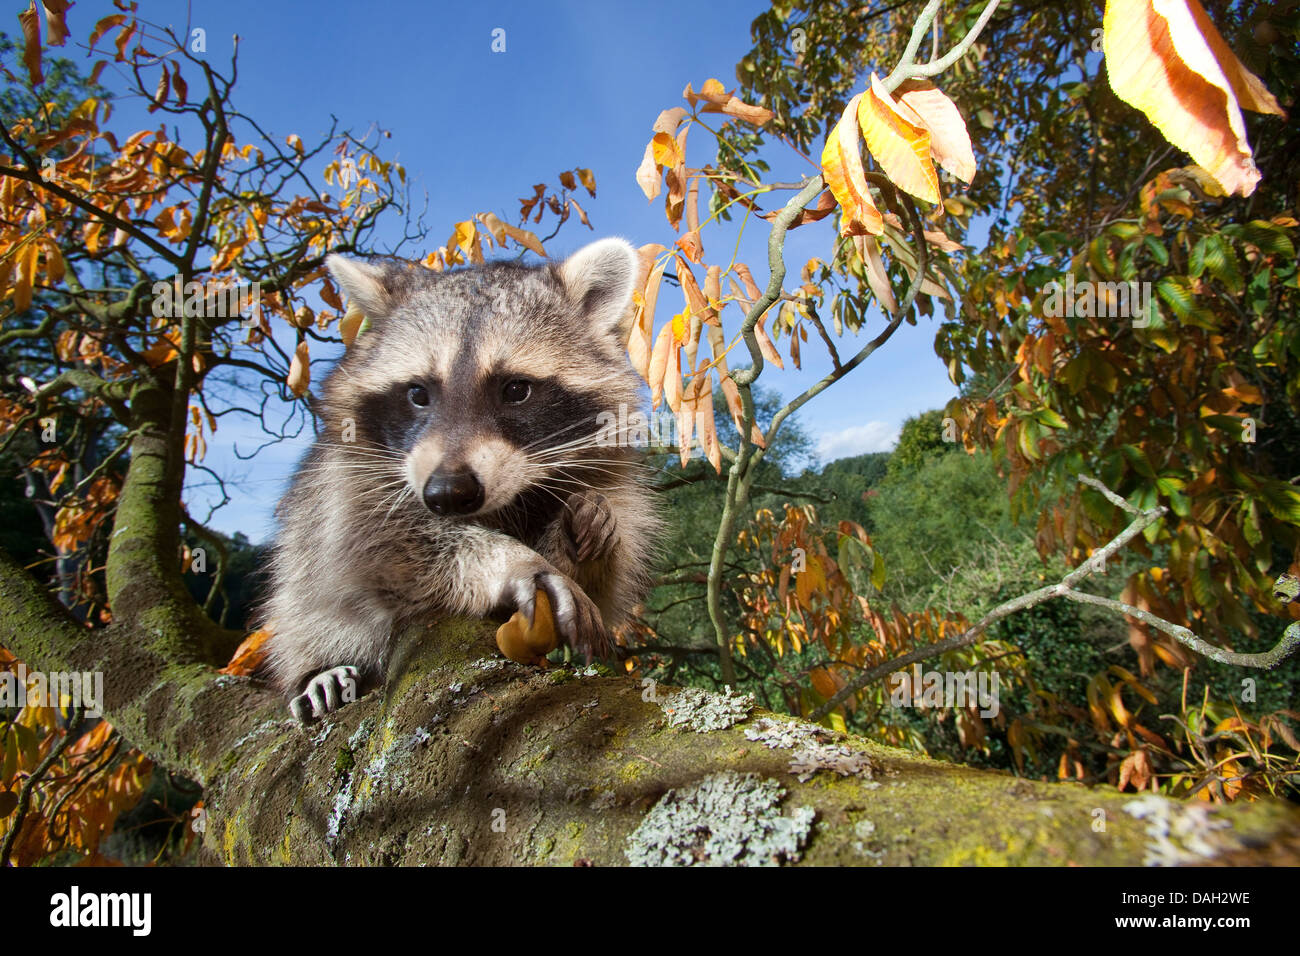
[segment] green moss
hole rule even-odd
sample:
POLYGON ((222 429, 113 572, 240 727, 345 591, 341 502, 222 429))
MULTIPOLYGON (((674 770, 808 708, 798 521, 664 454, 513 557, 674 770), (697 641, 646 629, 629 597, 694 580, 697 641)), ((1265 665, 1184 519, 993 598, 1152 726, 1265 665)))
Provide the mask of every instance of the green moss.
POLYGON ((335 773, 340 776, 352 770, 355 765, 355 759, 353 753, 349 750, 345 748, 340 748, 335 761, 335 773))

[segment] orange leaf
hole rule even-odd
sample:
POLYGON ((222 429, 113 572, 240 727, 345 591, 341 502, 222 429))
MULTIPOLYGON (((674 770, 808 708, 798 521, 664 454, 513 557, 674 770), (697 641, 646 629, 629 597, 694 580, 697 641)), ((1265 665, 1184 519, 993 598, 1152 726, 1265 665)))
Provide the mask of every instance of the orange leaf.
POLYGON ((821 157, 821 166, 824 178, 831 192, 842 208, 841 235, 880 234, 883 230, 883 220, 870 195, 861 161, 859 144, 858 107, 864 93, 853 98, 829 135, 821 157))
POLYGON ((545 257, 546 253, 542 244, 534 232, 515 227, 507 223, 501 223, 504 233, 521 245, 540 256, 545 257))
POLYGON ((286 380, 287 384, 295 397, 301 397, 307 392, 310 381, 310 362, 308 342, 304 340, 297 345, 286 380))
POLYGON ((1230 194, 1250 195, 1261 177, 1248 144, 1241 108, 1284 116, 1284 112, 1262 82, 1239 61, 1222 39, 1197 0, 1108 0, 1104 13, 1103 48, 1109 82, 1118 97, 1145 114, 1170 143, 1184 150, 1230 194))
POLYGON ((229 663, 217 672, 237 676, 248 676, 252 674, 265 658, 265 652, 262 647, 271 635, 271 630, 263 629, 250 633, 238 647, 229 663))

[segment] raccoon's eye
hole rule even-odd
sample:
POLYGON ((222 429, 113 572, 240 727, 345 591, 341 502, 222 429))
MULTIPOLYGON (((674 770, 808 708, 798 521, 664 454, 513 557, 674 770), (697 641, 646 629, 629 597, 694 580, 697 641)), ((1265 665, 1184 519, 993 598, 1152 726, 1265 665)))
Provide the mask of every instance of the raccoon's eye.
POLYGON ((416 384, 411 384, 408 389, 408 398, 411 404, 418 407, 425 407, 429 405, 430 397, 427 391, 423 386, 416 384))
POLYGON ((531 396, 531 383, 521 379, 508 381, 502 388, 502 400, 508 404, 521 404, 531 396))

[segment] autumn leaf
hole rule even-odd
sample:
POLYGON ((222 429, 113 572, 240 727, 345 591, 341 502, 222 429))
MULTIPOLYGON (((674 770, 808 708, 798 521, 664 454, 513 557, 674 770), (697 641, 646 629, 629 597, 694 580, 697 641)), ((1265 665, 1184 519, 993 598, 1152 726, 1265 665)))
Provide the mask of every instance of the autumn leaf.
POLYGON ((35 0, 31 0, 29 8, 18 15, 24 39, 23 61, 28 73, 29 80, 34 87, 44 81, 41 66, 41 48, 40 15, 37 10, 35 0))
POLYGON ((310 381, 310 362, 308 342, 304 340, 297 345, 286 379, 286 383, 295 397, 301 397, 307 392, 310 381))
POLYGON ((694 108, 701 100, 705 103, 700 112, 713 113, 723 113, 737 118, 756 126, 761 126, 773 118, 774 112, 761 107, 745 103, 737 98, 733 92, 726 91, 721 82, 712 77, 703 84, 700 92, 696 93, 689 83, 683 95, 694 108))
POLYGON ((861 161, 858 106, 864 94, 860 94, 852 99, 829 135, 821 157, 821 168, 828 187, 842 209, 840 234, 846 236, 870 234, 877 235, 883 232, 883 220, 870 195, 861 161))
POLYGON ((873 72, 870 81, 870 88, 857 98, 857 116, 862 135, 870 152, 890 181, 908 193, 927 202, 938 203, 940 199, 937 174, 931 160, 931 135, 924 122, 911 107, 894 99, 873 72))
POLYGON ((912 109, 930 132, 931 155, 938 164, 964 182, 971 183, 976 171, 976 164, 966 124, 955 104, 932 83, 924 79, 908 79, 897 88, 898 99, 912 109))
POLYGON ((63 46, 69 33, 69 29, 66 20, 66 12, 73 4, 68 0, 42 0, 48 36, 48 42, 50 46, 63 46))
POLYGON ((653 201, 661 192, 662 184, 662 169, 655 163, 653 139, 646 147, 643 158, 636 172, 636 181, 649 201, 653 201))
POLYGON ((529 620, 521 609, 496 630, 496 643, 502 654, 515 663, 534 665, 540 664, 545 655, 556 648, 559 642, 549 598, 544 590, 538 589, 535 594, 533 618, 529 620))
MULTIPOLYGON (((826 190, 819 194, 816 203, 803 209, 788 228, 793 229, 803 225, 819 221, 835 210, 837 204, 834 195, 826 190)), ((781 210, 773 210, 760 216, 767 221, 774 221, 779 214, 781 210)))
POLYGON ((1282 116, 1286 115, 1261 80, 1243 65, 1220 36, 1197 0, 1107 0, 1103 29, 1103 51, 1110 84, 1118 97, 1145 114, 1169 142, 1185 151, 1230 194, 1251 195, 1261 177, 1247 141, 1242 108, 1282 116))
POLYGON ((354 305, 349 305, 344 315, 339 322, 339 333, 346 347, 350 347, 361 330, 366 318, 364 314, 354 305))
POLYGON ((103 18, 98 21, 89 38, 88 45, 89 51, 93 52, 95 45, 108 31, 125 23, 127 18, 125 14, 113 14, 103 18))
POLYGON ((898 306, 885 267, 881 253, 879 241, 875 237, 865 236, 854 236, 855 246, 863 262, 868 283, 881 306, 890 314, 897 312, 898 306))
POLYGON ((534 232, 516 227, 504 222, 502 226, 505 234, 521 245, 540 256, 545 257, 546 253, 542 244, 534 232))
POLYGON ((179 63, 173 62, 172 67, 173 72, 172 85, 175 92, 178 105, 184 107, 187 102, 188 89, 187 84, 182 77, 180 71, 179 63))
POLYGON ((266 653, 263 647, 272 632, 266 629, 251 632, 237 648, 229 663, 217 672, 237 676, 250 676, 265 658, 266 653))

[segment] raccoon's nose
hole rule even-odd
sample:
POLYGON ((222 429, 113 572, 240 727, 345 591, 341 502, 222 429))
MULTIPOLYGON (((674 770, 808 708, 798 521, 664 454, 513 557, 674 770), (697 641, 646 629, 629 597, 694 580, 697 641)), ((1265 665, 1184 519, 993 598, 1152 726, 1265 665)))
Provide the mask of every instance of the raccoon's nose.
POLYGON ((484 497, 483 489, 473 472, 463 472, 452 474, 435 473, 427 481, 423 490, 423 499, 427 507, 436 514, 467 514, 473 512, 482 504, 484 497))

